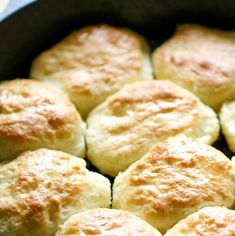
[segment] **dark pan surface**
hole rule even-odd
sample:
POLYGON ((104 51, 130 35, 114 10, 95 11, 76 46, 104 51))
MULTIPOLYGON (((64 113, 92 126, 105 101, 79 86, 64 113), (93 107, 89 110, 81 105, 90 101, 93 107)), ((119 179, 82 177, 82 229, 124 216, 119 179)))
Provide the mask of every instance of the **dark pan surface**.
MULTIPOLYGON (((135 30, 146 37, 152 49, 159 45, 173 34, 176 25, 180 23, 197 23, 212 27, 231 30, 235 29, 235 0, 134 0, 41 0, 29 5, 12 15, 0 23, 0 80, 6 80, 13 79, 17 77, 28 77, 28 74, 32 59, 37 56, 40 52, 48 48, 68 34, 73 30, 81 27, 85 25, 103 23, 111 24, 117 26, 126 27, 135 30)), ((229 157, 233 155, 228 149, 222 135, 220 140, 216 142, 214 146, 221 150, 229 157)))

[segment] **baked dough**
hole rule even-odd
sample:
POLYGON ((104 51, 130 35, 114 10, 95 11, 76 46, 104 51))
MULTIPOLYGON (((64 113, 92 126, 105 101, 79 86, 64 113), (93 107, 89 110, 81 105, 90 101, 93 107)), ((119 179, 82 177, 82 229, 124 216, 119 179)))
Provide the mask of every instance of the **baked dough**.
POLYGON ((224 207, 206 207, 182 220, 171 229, 167 232, 165 236, 192 236, 190 235, 197 236, 235 236, 235 210, 229 210, 224 207))
POLYGON ((156 145, 145 155, 138 161, 133 164, 124 172, 119 174, 114 181, 113 192, 113 208, 125 210, 134 214, 151 224, 163 234, 180 220, 206 206, 224 206, 229 208, 233 207, 235 196, 235 173, 230 160, 222 153, 216 149, 208 145, 199 143, 180 135, 179 137, 171 138, 156 145))
POLYGON ((33 150, 44 147, 64 151, 76 156, 83 157, 85 156, 85 140, 84 142, 85 125, 73 104, 69 100, 65 94, 51 86, 38 81, 23 79, 25 80, 17 80, 7 81, 0 83, 0 160, 13 158, 23 151, 29 150, 33 150))
POLYGON ((172 81, 196 94, 201 100, 203 102, 218 111, 224 102, 235 98, 235 33, 218 30, 192 24, 186 24, 178 26, 176 33, 165 43, 154 51, 153 56, 153 62, 156 78, 162 80, 164 79, 172 81))
POLYGON ((235 101, 224 103, 221 109, 220 114, 219 116, 223 135, 224 135, 229 147, 229 149, 235 152, 235 101))
POLYGON ((14 160, 8 163, 4 163, 0 165, 0 236, 54 236, 60 224, 67 220, 73 214, 86 210, 99 207, 109 207, 111 199, 111 192, 109 180, 100 174, 88 171, 84 160, 59 151, 54 151, 46 149, 41 149, 34 151, 29 151, 22 154, 14 160))
POLYGON ((86 236, 96 235, 97 236, 162 236, 159 232, 150 225, 139 218, 135 216, 130 213, 120 210, 108 209, 103 209, 99 208, 101 209, 96 209, 85 211, 81 213, 71 216, 60 228, 56 235, 57 236, 79 235, 86 236))
POLYGON ((234 165, 235 168, 235 156, 233 156, 231 160, 233 165, 234 165))
POLYGON ((50 83, 60 88, 65 91, 76 106, 84 119, 92 109, 106 99, 110 95, 116 92, 126 84, 143 79, 152 79, 152 72, 150 64, 148 48, 146 43, 143 37, 127 29, 122 29, 106 25, 95 25, 85 27, 71 34, 54 46, 40 55, 34 60, 31 71, 31 77, 40 80, 50 83))
POLYGON ((219 125, 216 115, 212 109, 202 104, 196 96, 173 83, 168 81, 157 81, 152 80, 139 82, 128 85, 117 93, 111 96, 103 103, 94 109, 90 114, 87 120, 88 127, 86 134, 86 139, 88 148, 87 157, 101 172, 115 177, 119 171, 124 171, 128 166, 142 157, 156 143, 169 137, 182 133, 197 140, 202 143, 211 144, 217 139, 219 131, 219 125))

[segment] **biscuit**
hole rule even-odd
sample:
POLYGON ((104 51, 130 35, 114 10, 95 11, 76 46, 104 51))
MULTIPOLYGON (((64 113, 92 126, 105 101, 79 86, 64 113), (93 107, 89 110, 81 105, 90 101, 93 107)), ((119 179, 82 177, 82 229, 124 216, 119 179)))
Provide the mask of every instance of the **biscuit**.
POLYGON ((121 210, 107 209, 100 209, 102 208, 85 211, 80 213, 72 216, 62 225, 56 235, 57 236, 79 235, 86 236, 90 235, 103 236, 162 236, 159 232, 150 225, 144 221, 130 213, 121 210))
POLYGON ((189 236, 193 235, 198 236, 235 236, 235 210, 229 210, 224 207, 206 207, 182 220, 171 229, 167 232, 165 236, 189 236))
POLYGON ((37 57, 32 64, 31 73, 31 77, 54 85, 65 91, 76 106, 84 119, 92 109, 106 99, 110 95, 116 92, 126 84, 143 79, 152 79, 152 70, 150 65, 149 52, 147 45, 143 37, 127 29, 122 29, 106 25, 95 25, 86 27, 74 32, 57 44, 37 57))
POLYGON ((86 134, 86 138, 88 149, 87 155, 89 160, 103 173, 113 176, 117 175, 119 171, 124 171, 128 166, 142 157, 154 144, 167 138, 182 133, 197 140, 202 143, 211 144, 217 139, 219 131, 219 125, 216 115, 212 109, 202 104, 196 96, 173 83, 168 81, 157 81, 152 80, 139 82, 128 85, 117 93, 111 96, 103 103, 94 109, 90 114, 87 120, 88 127, 86 134))
POLYGON ((233 165, 235 166, 235 156, 233 156, 231 160, 233 165))
POLYGON ((124 172, 119 174, 114 181, 113 192, 113 208, 125 210, 134 214, 151 224, 162 233, 164 233, 180 220, 206 206, 224 206, 229 208, 233 207, 235 195, 235 173, 232 165, 229 159, 222 153, 216 149, 208 145, 199 143, 180 135, 179 137, 171 138, 156 145, 145 155, 138 161, 133 164, 124 172))
POLYGON ((111 199, 111 192, 109 180, 100 174, 88 171, 84 160, 70 155, 60 151, 55 151, 47 149, 40 149, 35 151, 29 151, 22 154, 11 162, 0 165, 0 235, 3 236, 53 236, 58 229, 59 225, 68 219, 73 214, 86 210, 99 207, 109 207, 111 199))
POLYGON ((222 107, 219 115, 220 121, 221 126, 223 135, 224 135, 229 147, 229 149, 235 152, 235 101, 231 101, 231 102, 224 103, 222 107))
POLYGON ((178 26, 175 35, 153 52, 153 62, 155 74, 157 79, 162 79, 170 80, 189 90, 199 97, 201 101, 218 111, 224 101, 234 99, 235 95, 235 33, 212 29, 197 25, 187 24, 178 26))
POLYGON ((85 153, 85 140, 84 142, 85 125, 73 104, 69 100, 65 94, 51 86, 41 82, 32 80, 19 80, 7 81, 0 83, 0 160, 13 158, 23 151, 29 150, 33 150, 44 147, 48 148, 61 150, 76 156, 84 157, 85 153))

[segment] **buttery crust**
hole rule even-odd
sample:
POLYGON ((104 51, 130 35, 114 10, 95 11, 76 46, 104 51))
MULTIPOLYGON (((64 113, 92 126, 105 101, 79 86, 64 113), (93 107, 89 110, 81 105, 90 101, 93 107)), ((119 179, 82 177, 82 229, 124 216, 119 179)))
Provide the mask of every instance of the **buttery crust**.
POLYGON ((0 83, 0 160, 13 158, 20 153, 27 150, 33 150, 44 147, 61 150, 77 156, 84 157, 85 153, 85 145, 84 141, 85 125, 73 104, 69 100, 65 94, 55 88, 41 82, 27 79, 19 80, 7 81, 0 83))
POLYGON ((193 214, 182 220, 171 229, 167 232, 165 236, 188 236, 192 235, 197 236, 235 236, 235 210, 229 210, 224 207, 207 207, 193 214))
POLYGON ((156 228, 161 232, 164 233, 180 220, 206 206, 224 206, 229 208, 233 207, 235 195, 235 173, 231 162, 223 153, 208 145, 198 143, 190 139, 181 136, 179 137, 171 138, 154 146, 151 150, 138 161, 131 165, 125 172, 121 173, 116 177, 113 188, 113 208, 127 210, 145 220, 156 228))
POLYGON ((229 149, 235 152, 235 101, 231 101, 231 102, 224 103, 221 109, 220 114, 219 116, 222 130, 223 135, 224 135, 229 147, 229 149))
POLYGON ((86 134, 86 138, 88 149, 87 155, 89 160, 103 173, 113 176, 117 175, 119 171, 124 171, 128 166, 142 157, 154 144, 167 138, 182 133, 197 140, 202 143, 211 144, 217 139, 219 131, 219 125, 216 115, 213 110, 201 103, 199 99, 191 93, 171 82, 167 81, 150 81, 137 82, 127 86, 115 94, 111 96, 103 103, 94 109, 90 114, 87 120, 88 127, 86 134))
POLYGON ((135 216, 130 213, 121 210, 107 209, 102 209, 100 208, 86 211, 72 216, 62 225, 56 235, 57 236, 79 235, 86 236, 94 235, 99 236, 162 236, 159 232, 146 222, 135 216))
POLYGON ((147 44, 144 39, 139 35, 131 31, 125 29, 121 29, 106 25, 96 25, 86 27, 74 32, 50 49, 44 52, 34 60, 31 71, 31 77, 40 80, 50 83, 60 88, 65 91, 76 106, 83 118, 85 118, 91 109, 106 99, 110 95, 122 88, 125 84, 144 79, 152 79, 152 74, 149 60, 147 44))
POLYGON ((218 111, 224 101, 234 99, 235 95, 235 33, 212 29, 197 25, 188 24, 178 26, 176 33, 165 43, 154 51, 153 56, 153 62, 155 74, 157 79, 166 79, 172 81, 196 94, 203 102, 218 111))
POLYGON ((111 196, 110 183, 108 179, 101 175, 87 170, 85 161, 84 160, 59 151, 54 151, 46 149, 38 149, 40 150, 25 152, 14 160, 8 163, 0 165, 0 236, 12 235, 17 236, 53 236, 58 229, 59 225, 69 218, 73 214, 89 209, 100 207, 109 207, 111 196))

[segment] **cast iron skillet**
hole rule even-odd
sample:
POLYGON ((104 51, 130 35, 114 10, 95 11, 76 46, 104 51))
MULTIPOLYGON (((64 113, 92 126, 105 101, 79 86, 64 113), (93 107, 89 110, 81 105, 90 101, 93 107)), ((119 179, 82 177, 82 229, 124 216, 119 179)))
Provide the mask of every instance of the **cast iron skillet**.
MULTIPOLYGON (((13 79, 17 77, 28 77, 28 74, 32 59, 37 56, 40 52, 48 48, 68 34, 73 30, 89 24, 106 23, 118 26, 127 27, 138 32, 146 37, 152 49, 159 45, 173 33, 176 25, 180 23, 197 23, 212 27, 231 30, 235 29, 235 0, 136 0, 39 0, 22 9, 1 22, 0 25, 0 80, 6 80, 13 79)), ((221 134, 220 140, 214 145, 221 150, 231 158, 232 154, 228 149, 221 134)))

